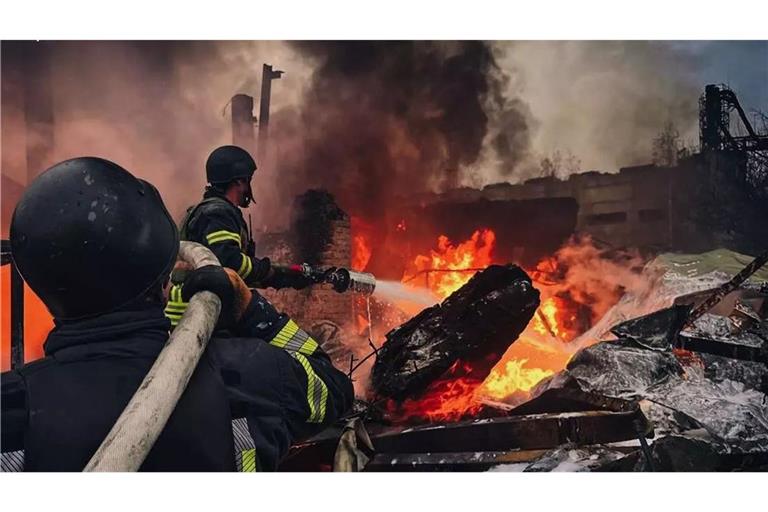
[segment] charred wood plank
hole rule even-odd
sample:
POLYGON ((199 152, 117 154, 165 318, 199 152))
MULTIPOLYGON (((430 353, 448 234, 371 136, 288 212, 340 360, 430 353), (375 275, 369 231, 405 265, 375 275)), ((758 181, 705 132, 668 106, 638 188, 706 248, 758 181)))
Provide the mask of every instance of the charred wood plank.
POLYGON ((759 347, 736 343, 730 343, 726 341, 720 341, 690 334, 681 334, 676 340, 674 344, 675 348, 685 349, 694 352, 705 353, 740 360, 761 362, 768 365, 768 342, 759 347))
POLYGON ((418 395, 459 360, 467 363, 472 373, 466 376, 483 379, 506 350, 525 328, 539 305, 539 294, 528 275, 517 265, 493 265, 476 274, 462 287, 440 304, 427 309, 386 335, 387 341, 379 351, 372 373, 372 388, 377 396, 400 400, 418 395))
MULTIPOLYGON (((513 459, 523 452, 551 449, 563 444, 584 445, 600 444, 637 439, 639 433, 648 434, 652 432, 652 427, 639 408, 625 411, 587 411, 571 413, 539 414, 465 421, 447 425, 436 425, 411 428, 366 425, 376 454, 370 464, 378 461, 371 470, 384 470, 379 465, 398 458, 397 454, 406 454, 410 464, 417 459, 423 462, 425 469, 436 460, 452 460, 451 464, 460 464, 464 453, 485 453, 476 462, 479 468, 484 460, 489 465, 522 461, 513 459)), ((333 457, 341 433, 340 429, 330 428, 312 439, 294 446, 280 466, 279 471, 303 471, 330 470, 333 457)))
POLYGON ((602 411, 530 415, 469 421, 446 425, 418 427, 372 437, 373 445, 377 453, 426 453, 492 451, 506 451, 514 449, 530 450, 556 447, 562 444, 589 445, 623 441, 637 438, 639 432, 651 432, 651 426, 638 407, 636 410, 624 412, 602 411))

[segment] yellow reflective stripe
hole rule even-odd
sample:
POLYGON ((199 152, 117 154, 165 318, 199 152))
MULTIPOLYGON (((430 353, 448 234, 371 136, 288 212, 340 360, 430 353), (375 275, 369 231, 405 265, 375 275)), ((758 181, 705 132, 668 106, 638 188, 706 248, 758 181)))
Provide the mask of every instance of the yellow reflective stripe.
POLYGON ((170 302, 181 303, 183 303, 181 296, 181 291, 182 285, 178 284, 180 285, 176 285, 172 286, 170 293, 170 302))
POLYGON ((295 333, 299 330, 299 326, 292 320, 289 319, 286 324, 270 342, 270 344, 279 348, 284 348, 287 344, 292 338, 295 333))
POLYGON ((298 360, 306 372, 308 380, 307 389, 307 400, 310 410, 310 414, 307 421, 310 423, 321 423, 325 418, 327 404, 328 390, 326 385, 318 375, 314 371, 311 365, 305 356, 299 353, 292 353, 291 355, 298 360))
POLYGON ((181 285, 173 285, 169 292, 169 300, 166 305, 164 311, 165 316, 170 320, 173 327, 177 326, 187 308, 188 303, 182 301, 181 294, 181 285))
POLYGON ((257 468, 256 457, 255 449, 249 449, 241 452, 242 466, 241 472, 256 472, 257 468))
POLYGON ((242 258, 242 262, 240 267, 237 272, 241 277, 242 279, 246 279, 251 272, 253 268, 251 258, 245 254, 241 253, 242 258))
POLYGON ((318 343, 305 331, 300 328, 294 321, 289 319, 285 326, 281 330, 270 342, 274 346, 285 349, 290 352, 298 352, 308 356, 313 354, 318 349, 318 343))
POLYGON ((297 351, 304 355, 312 355, 318 347, 318 342, 308 335, 308 339, 304 343, 297 351))
POLYGON ((234 237, 238 239, 240 239, 240 234, 236 232, 232 232, 227 230, 220 230, 207 234, 206 238, 210 240, 221 236, 227 236, 234 237))
POLYGON ((224 230, 220 230, 209 234, 205 237, 209 245, 222 242, 227 240, 231 240, 236 242, 241 247, 241 239, 239 234, 232 232, 224 230))
POLYGON ((239 248, 241 246, 241 242, 239 237, 228 235, 224 235, 214 238, 208 240, 208 244, 211 245, 231 240, 238 244, 239 248))

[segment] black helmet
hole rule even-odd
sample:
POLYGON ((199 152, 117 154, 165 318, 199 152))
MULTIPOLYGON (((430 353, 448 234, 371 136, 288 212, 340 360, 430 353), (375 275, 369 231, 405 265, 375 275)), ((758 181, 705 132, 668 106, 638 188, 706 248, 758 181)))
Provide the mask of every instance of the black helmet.
POLYGON ((206 163, 206 175, 208 183, 213 184, 226 184, 238 178, 251 178, 257 167, 255 162, 249 153, 245 150, 237 146, 232 145, 220 146, 212 152, 209 156, 206 163))
POLYGON ((80 319, 113 311, 139 298, 169 275, 177 256, 179 245, 178 232, 156 189, 148 182, 138 179, 113 162, 93 157, 81 157, 61 162, 44 172, 28 186, 14 211, 10 228, 10 236, 12 256, 22 276, 57 319, 80 319))

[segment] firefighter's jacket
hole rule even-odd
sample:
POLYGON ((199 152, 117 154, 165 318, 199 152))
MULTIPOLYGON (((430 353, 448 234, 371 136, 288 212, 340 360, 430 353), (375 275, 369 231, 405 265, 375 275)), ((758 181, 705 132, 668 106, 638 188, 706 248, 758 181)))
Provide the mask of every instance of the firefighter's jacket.
POLYGON ((208 247, 217 257, 222 265, 235 270, 250 287, 264 286, 263 282, 269 273, 271 264, 268 258, 255 258, 254 245, 245 221, 239 208, 231 203, 215 189, 207 189, 202 201, 189 209, 180 227, 180 239, 200 243, 208 247))
MULTIPOLYGON (((170 325, 158 303, 139 310, 114 312, 91 319, 58 324, 49 335, 44 345, 45 357, 16 370, 3 373, 1 378, 2 396, 2 437, 0 445, 3 452, 24 450, 25 471, 82 471, 108 433, 135 392, 166 342, 170 325)), ((227 471, 236 469, 231 453, 234 449, 228 396, 219 371, 214 368, 210 354, 205 351, 186 389, 163 431, 141 467, 144 471, 227 471)))
POLYGON ((220 371, 229 393, 234 419, 247 419, 247 428, 256 450, 241 450, 236 454, 238 469, 273 471, 292 443, 315 434, 336 421, 351 408, 354 396, 351 380, 334 366, 328 356, 314 339, 285 314, 279 314, 269 302, 254 291, 251 305, 245 315, 253 320, 244 322, 228 336, 217 336, 211 350, 212 357, 220 371))
MULTIPOLYGON (((165 471, 274 470, 293 442, 315 433, 334 421, 351 406, 353 391, 349 379, 335 368, 316 342, 286 316, 278 314, 268 302, 256 294, 242 322, 226 337, 213 337, 177 407, 141 469, 165 471), (233 425, 242 425, 253 447, 233 442, 233 425)), ((130 399, 167 339, 169 324, 158 306, 146 310, 114 313, 90 320, 57 326, 45 342, 46 358, 2 375, 2 452, 25 450, 25 470, 82 471, 130 399)))

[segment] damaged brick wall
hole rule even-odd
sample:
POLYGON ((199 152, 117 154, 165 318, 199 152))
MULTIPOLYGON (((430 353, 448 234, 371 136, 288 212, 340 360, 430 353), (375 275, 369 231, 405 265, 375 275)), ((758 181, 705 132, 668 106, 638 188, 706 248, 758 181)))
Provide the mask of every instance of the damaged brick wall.
MULTIPOLYGON (((322 343, 327 352, 333 353, 342 343, 341 330, 353 320, 353 296, 349 294, 340 294, 332 290, 329 285, 317 285, 301 290, 286 289, 282 290, 267 289, 260 292, 280 310, 288 314, 300 325, 322 343)), ((313 260, 312 264, 324 268, 332 266, 349 268, 351 261, 351 226, 349 216, 344 214, 326 222, 328 239, 324 249, 318 254, 312 255, 300 254, 300 247, 307 246, 298 239, 302 232, 294 227, 289 231, 281 233, 268 233, 261 236, 257 242, 257 253, 262 257, 267 256, 274 264, 293 264, 313 260)), ((307 205, 298 199, 294 205, 294 209, 301 209, 307 205)), ((302 218, 305 212, 295 211, 293 217, 302 218)))

